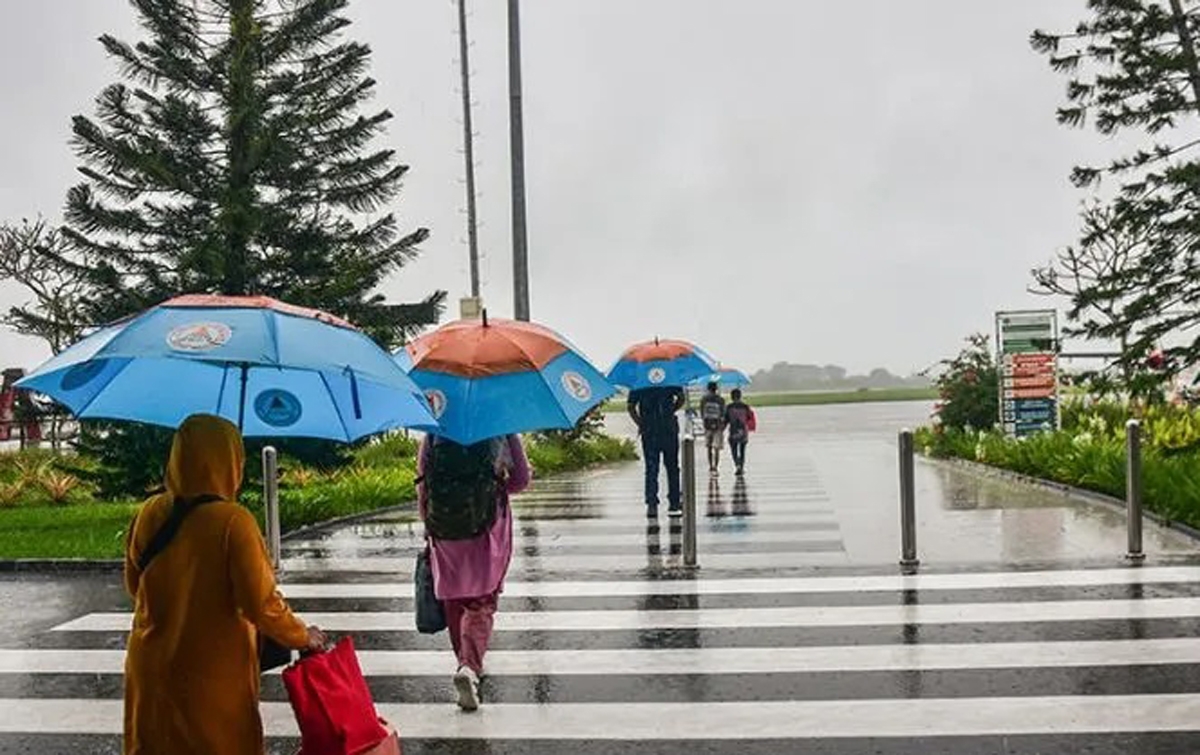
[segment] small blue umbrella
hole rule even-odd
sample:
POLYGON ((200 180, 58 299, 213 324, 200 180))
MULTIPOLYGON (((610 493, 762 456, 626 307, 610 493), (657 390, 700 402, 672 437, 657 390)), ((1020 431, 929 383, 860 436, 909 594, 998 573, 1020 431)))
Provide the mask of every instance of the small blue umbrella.
POLYGON ((628 349, 613 366, 608 374, 609 381, 618 386, 631 390, 658 387, 688 387, 696 381, 710 376, 720 370, 717 362, 700 347, 685 341, 656 339, 650 342, 638 344, 628 349))
POLYGON ((398 363, 407 367, 413 380, 423 388, 440 426, 438 434, 465 445, 493 437, 530 431, 572 428, 586 413, 616 393, 600 372, 559 333, 534 323, 487 319, 486 314, 482 320, 466 320, 450 323, 414 341, 395 356, 398 363))
POLYGON ((98 330, 55 357, 18 383, 19 387, 52 397, 81 419, 125 420, 174 427, 194 413, 214 413, 237 423, 245 436, 324 438, 346 442, 401 427, 433 429, 437 426, 420 389, 379 346, 350 324, 324 312, 294 307, 266 297, 197 296, 175 298, 126 320, 98 330))
POLYGON ((751 381, 746 374, 739 370, 731 368, 721 368, 718 372, 709 374, 694 381, 693 385, 704 385, 710 382, 717 382, 720 387, 731 388, 741 388, 750 385, 751 381))

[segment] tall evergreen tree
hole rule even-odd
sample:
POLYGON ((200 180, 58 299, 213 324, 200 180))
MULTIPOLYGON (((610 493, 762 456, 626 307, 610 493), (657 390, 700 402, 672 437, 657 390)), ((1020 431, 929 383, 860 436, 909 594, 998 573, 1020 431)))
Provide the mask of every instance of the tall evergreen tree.
POLYGON ((436 321, 445 297, 440 291, 415 304, 388 304, 377 288, 415 255, 426 229, 403 233, 391 209, 407 169, 392 150, 373 146, 393 115, 386 110, 362 114, 376 87, 368 73, 370 48, 344 38, 348 0, 131 0, 147 37, 134 45, 106 35, 99 41, 120 64, 123 81, 105 88, 97 100, 97 118, 74 117, 73 141, 85 180, 68 192, 66 230, 93 290, 88 315, 96 324, 120 317, 182 292, 267 295, 333 312, 357 323, 388 347, 416 329, 436 321))
MULTIPOLYGON (((1062 330, 1065 336, 1086 336, 1104 327, 1123 353, 1129 352, 1130 335, 1123 311, 1131 292, 1121 285, 1116 285, 1127 272, 1131 260, 1136 260, 1142 252, 1147 239, 1145 234, 1127 231, 1114 225, 1114 212, 1112 208, 1098 202, 1086 204, 1081 212, 1082 236, 1079 244, 1061 249, 1053 262, 1031 270, 1034 282, 1029 291, 1038 295, 1062 297, 1069 301, 1067 312, 1068 325, 1062 330)), ((1137 371, 1127 362, 1120 365, 1121 386, 1130 387, 1137 371)))
MULTIPOLYGON (((1124 264, 1094 281, 1094 300, 1118 291, 1125 293, 1115 317, 1086 323, 1087 335, 1111 339, 1130 334, 1126 362, 1138 361, 1168 334, 1182 334, 1200 321, 1200 206, 1200 141, 1195 138, 1200 112, 1200 65, 1196 53, 1200 42, 1200 0, 1088 0, 1089 15, 1072 33, 1033 32, 1033 48, 1048 56, 1052 68, 1068 76, 1067 104, 1058 110, 1059 122, 1073 126, 1093 125, 1101 134, 1137 136, 1142 145, 1102 166, 1077 166, 1071 176, 1079 187, 1093 187, 1109 176, 1120 183, 1112 201, 1112 231, 1146 240, 1124 264)), ((1200 360, 1199 337, 1169 350, 1177 365, 1200 360)))

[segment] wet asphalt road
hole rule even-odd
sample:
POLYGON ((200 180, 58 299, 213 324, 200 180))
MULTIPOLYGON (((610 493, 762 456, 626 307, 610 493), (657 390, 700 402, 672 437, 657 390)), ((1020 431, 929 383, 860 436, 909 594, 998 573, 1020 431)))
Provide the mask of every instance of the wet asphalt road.
MULTIPOLYGON (((925 405, 764 410, 744 482, 728 474, 699 481, 699 572, 681 569, 681 534, 666 518, 649 524, 641 514, 639 468, 634 465, 541 482, 514 504, 518 517, 515 555, 483 688, 486 709, 475 716, 460 714, 450 704, 453 663, 444 636, 426 637, 412 631, 411 562, 421 542, 420 528, 403 514, 288 543, 285 591, 302 614, 355 639, 380 711, 399 725, 407 753, 804 753, 906 755, 1200 753, 1200 572, 1192 541, 1148 527, 1149 564, 1137 571, 1123 567, 1121 517, 1111 510, 935 466, 918 466, 923 574, 903 579, 896 570, 895 431, 924 421, 925 405)), ((0 578, 0 753, 119 753, 121 650, 128 619, 116 574, 54 578, 0 578)), ((294 726, 279 679, 269 675, 264 681, 264 717, 275 754, 295 751, 294 726)))

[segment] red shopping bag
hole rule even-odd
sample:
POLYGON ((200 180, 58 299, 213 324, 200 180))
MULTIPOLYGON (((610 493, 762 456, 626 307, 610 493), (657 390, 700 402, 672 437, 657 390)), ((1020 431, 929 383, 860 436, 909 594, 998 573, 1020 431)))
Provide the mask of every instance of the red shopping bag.
POLYGON ((348 637, 338 642, 331 651, 308 656, 283 671, 283 680, 300 729, 302 755, 364 755, 394 735, 380 720, 354 650, 353 641, 348 637))

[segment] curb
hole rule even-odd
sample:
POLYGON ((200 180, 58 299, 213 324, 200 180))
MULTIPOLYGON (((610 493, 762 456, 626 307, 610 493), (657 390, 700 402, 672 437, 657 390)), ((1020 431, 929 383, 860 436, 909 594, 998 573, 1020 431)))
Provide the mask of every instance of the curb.
POLYGON ((115 573, 123 570, 123 560, 52 559, 17 559, 15 560, 0 560, 0 574, 20 573, 24 574, 33 573, 59 574, 70 573, 115 573))
POLYGON ((392 513, 409 512, 416 514, 416 500, 404 503, 327 520, 316 524, 306 525, 283 534, 280 541, 284 543, 292 540, 315 534, 319 534, 342 526, 358 523, 392 513))
MULTIPOLYGON (((1001 479, 1061 494, 1069 499, 1100 504, 1124 513, 1126 509, 1126 501, 1105 494, 1015 472, 977 462, 956 458, 947 459, 921 456, 927 463, 966 470, 983 476, 1001 479)), ((1200 541, 1200 529, 1184 523, 1171 520, 1143 507, 1143 519, 1148 520, 1160 526, 1180 533, 1194 540, 1200 541)))

